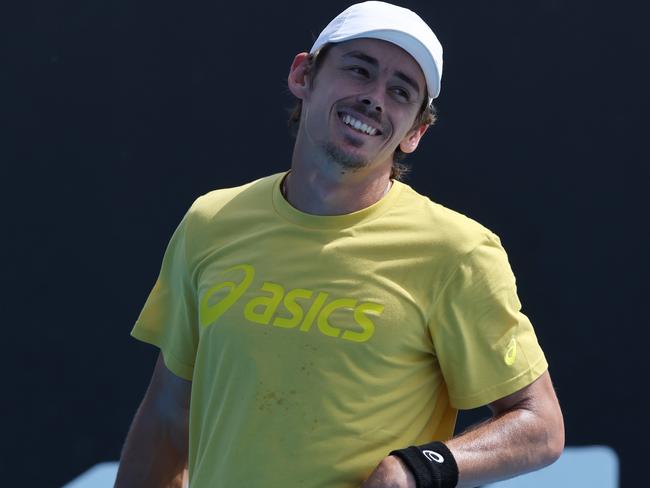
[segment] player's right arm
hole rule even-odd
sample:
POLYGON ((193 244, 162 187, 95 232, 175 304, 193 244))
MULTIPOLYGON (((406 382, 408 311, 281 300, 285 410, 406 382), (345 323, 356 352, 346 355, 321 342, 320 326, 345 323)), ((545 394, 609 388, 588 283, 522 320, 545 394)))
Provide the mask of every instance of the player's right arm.
POLYGON ((188 428, 191 382, 174 375, 164 364, 162 353, 160 353, 148 388, 131 424, 122 453, 116 481, 115 488, 149 488, 181 488, 183 481, 183 477, 187 462, 189 434, 188 428))

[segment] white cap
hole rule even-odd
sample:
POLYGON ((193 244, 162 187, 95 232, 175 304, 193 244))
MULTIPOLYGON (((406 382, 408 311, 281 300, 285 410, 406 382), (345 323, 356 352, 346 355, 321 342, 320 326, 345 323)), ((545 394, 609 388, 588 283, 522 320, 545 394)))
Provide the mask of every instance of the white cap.
POLYGON ((414 12, 408 9, 379 1, 367 1, 362 3, 355 4, 346 9, 330 22, 320 34, 309 52, 313 53, 325 43, 335 43, 358 38, 373 38, 388 41, 400 47, 410 54, 420 66, 425 77, 429 96, 429 103, 439 95, 441 82, 443 62, 442 55, 442 46, 429 26, 414 12))

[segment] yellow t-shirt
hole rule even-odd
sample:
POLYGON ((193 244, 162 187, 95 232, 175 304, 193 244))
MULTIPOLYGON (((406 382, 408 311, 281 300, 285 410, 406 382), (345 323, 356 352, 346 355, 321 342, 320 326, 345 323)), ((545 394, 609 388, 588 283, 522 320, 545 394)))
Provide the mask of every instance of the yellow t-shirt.
POLYGON ((278 187, 284 174, 276 174, 237 188, 213 191, 196 200, 175 232, 165 253, 160 274, 131 334, 162 349, 166 366, 178 376, 192 381, 189 460, 191 488, 356 488, 390 450, 452 436, 457 409, 474 408, 507 395, 531 383, 548 368, 529 320, 521 313, 513 275, 498 238, 475 221, 434 203, 398 181, 377 204, 342 217, 306 215, 287 204, 278 187))

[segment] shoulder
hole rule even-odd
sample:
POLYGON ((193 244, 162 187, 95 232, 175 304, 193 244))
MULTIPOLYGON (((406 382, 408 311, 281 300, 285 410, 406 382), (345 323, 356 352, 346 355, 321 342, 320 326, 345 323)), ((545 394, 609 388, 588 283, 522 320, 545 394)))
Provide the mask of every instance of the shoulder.
POLYGON ((189 209, 188 214, 189 218, 193 221, 209 221, 224 210, 228 206, 244 204, 249 205, 256 200, 268 198, 276 181, 284 174, 278 173, 255 180, 235 187, 216 189, 209 192, 197 198, 189 209))
POLYGON ((274 186, 284 173, 278 173, 234 187, 217 189, 200 196, 195 200, 185 214, 175 233, 176 240, 183 243, 188 262, 196 264, 221 240, 235 230, 242 229, 241 221, 244 216, 253 213, 260 208, 268 208, 274 186))
POLYGON ((403 185, 400 197, 400 210, 409 221, 417 227, 419 233, 424 237, 431 240, 437 247, 449 254, 461 258, 471 253, 475 249, 484 245, 501 247, 500 238, 489 229, 475 220, 459 212, 444 206, 419 193, 409 186, 403 183, 398 183, 403 185))
POLYGON ((283 173, 269 176, 235 187, 216 189, 198 197, 188 209, 178 227, 177 232, 183 236, 191 252, 195 253, 206 247, 214 238, 230 228, 237 227, 241 221, 243 215, 252 212, 256 208, 268 207, 274 184, 281 178, 283 173))
POLYGON ((268 208, 272 198, 272 192, 274 187, 285 173, 277 173, 235 187, 216 189, 198 197, 193 203, 184 217, 186 232, 196 235, 207 228, 212 228, 217 221, 221 227, 229 222, 233 223, 244 215, 260 208, 268 208))

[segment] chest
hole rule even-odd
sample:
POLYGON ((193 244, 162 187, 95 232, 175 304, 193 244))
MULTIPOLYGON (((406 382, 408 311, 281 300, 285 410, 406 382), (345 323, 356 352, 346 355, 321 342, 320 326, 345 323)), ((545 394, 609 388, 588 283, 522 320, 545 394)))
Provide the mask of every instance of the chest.
POLYGON ((260 347, 277 342, 305 347, 326 346, 330 349, 364 353, 376 349, 397 353, 401 350, 424 350, 428 348, 427 314, 432 295, 431 273, 427 271, 426 257, 421 252, 368 236, 340 235, 335 238, 307 233, 293 233, 284 229, 270 229, 250 232, 216 244, 202 259, 195 275, 201 336, 201 340, 215 341, 219 344, 244 341, 247 345, 261 341, 260 347))

